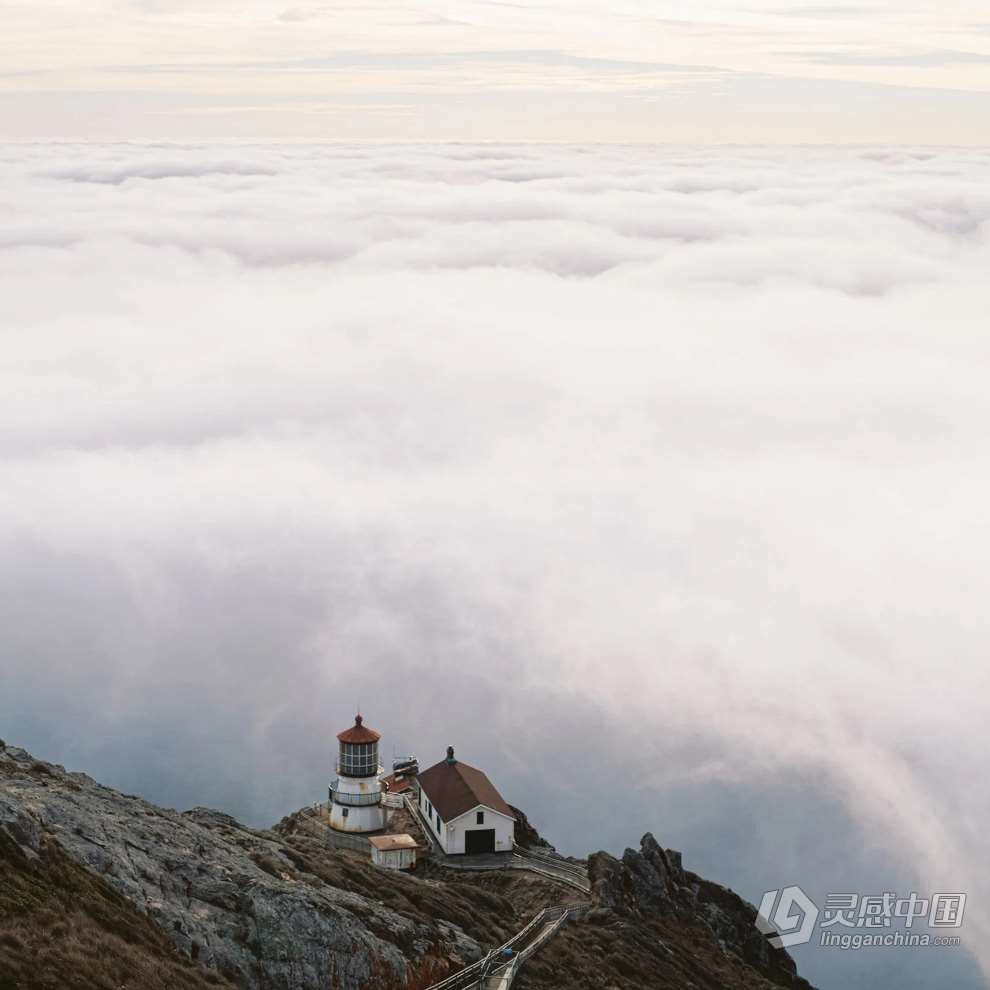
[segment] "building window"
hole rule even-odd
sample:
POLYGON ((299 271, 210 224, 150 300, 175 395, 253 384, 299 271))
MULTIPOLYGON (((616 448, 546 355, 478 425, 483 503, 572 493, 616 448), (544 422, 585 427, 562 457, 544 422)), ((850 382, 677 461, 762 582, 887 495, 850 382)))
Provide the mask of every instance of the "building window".
POLYGON ((478 811, 476 814, 476 824, 480 825, 484 823, 484 812, 478 811))
POLYGON ((341 811, 342 813, 342 817, 347 819, 348 815, 348 808, 346 807, 342 807, 341 811))

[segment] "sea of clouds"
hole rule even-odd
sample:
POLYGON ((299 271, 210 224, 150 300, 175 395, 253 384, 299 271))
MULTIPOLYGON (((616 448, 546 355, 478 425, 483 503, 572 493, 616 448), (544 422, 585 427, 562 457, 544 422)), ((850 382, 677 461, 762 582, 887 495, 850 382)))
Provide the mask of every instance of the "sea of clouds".
MULTIPOLYGON (((764 889, 800 882, 810 893, 963 890, 970 898, 962 936, 990 972, 990 885, 987 880, 990 501, 990 151, 973 150, 301 145, 9 145, 0 150, 0 736, 161 804, 217 806, 261 825, 326 794, 334 739, 359 706, 392 750, 438 760, 452 743, 567 852, 620 851, 650 828, 694 869, 757 900, 764 889)), ((800 969, 822 987, 985 987, 964 950, 797 950, 800 969)))

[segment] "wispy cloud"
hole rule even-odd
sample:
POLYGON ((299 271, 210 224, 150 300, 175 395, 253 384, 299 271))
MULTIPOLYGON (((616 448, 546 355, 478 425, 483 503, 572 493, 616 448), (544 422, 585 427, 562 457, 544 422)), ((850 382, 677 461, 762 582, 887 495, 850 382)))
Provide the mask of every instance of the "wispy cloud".
POLYGON ((284 10, 277 16, 277 20, 284 22, 293 23, 304 22, 315 18, 321 16, 321 12, 319 9, 310 7, 295 7, 284 10))
POLYGON ((890 54, 878 52, 833 51, 829 52, 802 52, 788 56, 796 59, 826 65, 910 67, 919 68, 939 68, 949 66, 972 65, 990 65, 990 53, 967 51, 953 51, 932 50, 918 52, 890 54))
POLYGON ((796 4, 785 7, 774 7, 758 8, 755 12, 775 17, 820 19, 877 17, 896 18, 903 15, 903 11, 882 4, 849 4, 837 3, 835 4, 804 5, 796 4))
POLYGON ((425 53, 411 52, 343 52, 288 60, 239 62, 228 61, 137 64, 100 68, 123 72, 203 73, 220 70, 249 72, 298 70, 338 72, 345 70, 410 70, 425 72, 457 65, 487 64, 506 66, 531 66, 553 68, 577 68, 596 73, 631 73, 642 74, 679 72, 720 71, 715 67, 695 64, 582 56, 554 50, 475 50, 425 53))
MULTIPOLYGON (((409 0, 379 3, 338 0, 272 4, 258 0, 236 9, 224 0, 153 0, 117 5, 108 19, 97 0, 47 8, 42 18, 31 6, 15 7, 4 16, 9 55, 0 74, 1 128, 6 136, 76 134, 82 118, 102 134, 157 137, 204 136, 192 123, 208 113, 179 112, 180 107, 239 105, 241 117, 224 122, 229 134, 317 134, 315 106, 344 105, 359 93, 378 106, 417 102, 418 132, 432 137, 603 140, 737 140, 742 113, 751 126, 742 140, 807 140, 810 127, 793 94, 806 80, 817 80, 816 105, 829 108, 818 117, 814 141, 857 141, 870 134, 887 141, 970 142, 981 131, 983 114, 968 94, 982 94, 990 87, 979 27, 937 5, 891 0, 758 6, 753 0, 727 0, 716 7, 622 1, 604 6, 573 0, 531 4, 466 0, 454 10, 447 4, 409 0), (455 97, 478 98, 469 118, 440 104, 455 97), (776 89, 752 106, 741 98, 768 79, 776 89), (918 88, 956 94, 954 98, 916 96, 918 88), (640 112, 677 99, 663 114, 640 112), (679 100, 688 91, 708 99, 679 100), (529 112, 519 102, 522 93, 529 94, 529 112)), ((364 117, 326 111, 326 136, 405 140, 412 132, 403 114, 369 113, 364 117)))

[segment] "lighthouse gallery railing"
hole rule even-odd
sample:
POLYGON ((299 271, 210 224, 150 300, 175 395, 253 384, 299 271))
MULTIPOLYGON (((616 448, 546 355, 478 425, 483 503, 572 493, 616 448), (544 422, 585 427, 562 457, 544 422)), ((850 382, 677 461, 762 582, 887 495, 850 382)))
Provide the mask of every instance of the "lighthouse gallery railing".
POLYGON ((372 806, 380 804, 382 799, 382 791, 377 791, 365 794, 342 791, 338 788, 339 780, 334 780, 330 786, 330 800, 340 805, 352 807, 372 806))

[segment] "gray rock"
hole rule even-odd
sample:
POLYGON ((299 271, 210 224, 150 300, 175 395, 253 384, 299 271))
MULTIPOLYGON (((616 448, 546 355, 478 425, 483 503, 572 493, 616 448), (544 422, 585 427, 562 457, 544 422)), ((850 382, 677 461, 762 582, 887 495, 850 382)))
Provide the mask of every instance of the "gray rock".
POLYGON ((37 854, 44 835, 53 836, 72 859, 98 873, 150 917, 189 955, 248 989, 287 990, 319 986, 349 989, 403 987, 412 973, 439 960, 479 958, 480 946, 454 925, 409 920, 384 905, 300 871, 278 834, 246 828, 228 815, 200 808, 182 814, 106 788, 83 774, 67 773, 62 767, 37 761, 23 749, 0 748, 0 827, 28 854, 37 854))
POLYGON ((779 986, 810 990, 810 985, 797 975, 794 962, 785 950, 769 950, 768 944, 755 927, 756 908, 731 891, 684 870, 680 853, 662 848, 651 833, 643 836, 640 850, 626 849, 621 861, 602 851, 589 858, 589 874, 596 911, 604 911, 630 918, 653 915, 675 918, 690 924, 700 923, 708 929, 723 954, 740 959, 779 986))
POLYGON ((605 853, 596 853, 589 861, 589 873, 594 901, 599 905, 623 913, 631 913, 646 907, 660 914, 676 913, 691 897, 690 890, 685 889, 687 881, 682 865, 680 853, 662 848, 652 834, 648 833, 642 838, 640 850, 627 849, 620 861, 605 853))

